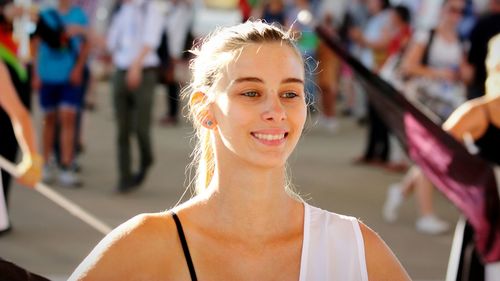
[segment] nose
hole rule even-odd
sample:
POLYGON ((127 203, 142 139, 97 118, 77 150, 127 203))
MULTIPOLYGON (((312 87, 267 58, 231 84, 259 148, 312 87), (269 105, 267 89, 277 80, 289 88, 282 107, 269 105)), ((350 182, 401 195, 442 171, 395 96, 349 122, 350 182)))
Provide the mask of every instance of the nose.
POLYGON ((282 121, 286 119, 286 111, 282 102, 278 96, 273 95, 273 96, 268 97, 266 101, 264 111, 262 115, 264 120, 271 121, 282 121))

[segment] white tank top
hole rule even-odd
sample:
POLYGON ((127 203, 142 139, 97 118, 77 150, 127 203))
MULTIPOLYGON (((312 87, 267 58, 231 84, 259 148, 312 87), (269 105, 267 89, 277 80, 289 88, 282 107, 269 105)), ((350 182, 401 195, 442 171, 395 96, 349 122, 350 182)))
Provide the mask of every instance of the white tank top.
POLYGON ((333 280, 346 281, 368 281, 368 276, 365 258, 364 245, 362 234, 357 218, 337 214, 314 207, 304 203, 304 228, 300 275, 299 281, 333 280))

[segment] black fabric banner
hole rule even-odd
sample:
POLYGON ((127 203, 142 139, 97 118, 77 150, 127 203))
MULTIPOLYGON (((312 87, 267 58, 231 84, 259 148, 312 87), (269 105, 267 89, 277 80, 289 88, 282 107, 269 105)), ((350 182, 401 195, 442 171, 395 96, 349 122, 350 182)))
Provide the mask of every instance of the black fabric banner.
POLYGON ((488 162, 477 156, 469 154, 465 147, 425 115, 387 82, 364 66, 344 49, 339 41, 332 37, 321 27, 317 27, 316 31, 319 37, 343 60, 350 65, 361 81, 368 95, 370 101, 386 124, 401 143, 410 158, 415 162, 434 185, 462 212, 474 229, 477 248, 485 262, 491 262, 500 261, 500 200, 493 170, 488 162))

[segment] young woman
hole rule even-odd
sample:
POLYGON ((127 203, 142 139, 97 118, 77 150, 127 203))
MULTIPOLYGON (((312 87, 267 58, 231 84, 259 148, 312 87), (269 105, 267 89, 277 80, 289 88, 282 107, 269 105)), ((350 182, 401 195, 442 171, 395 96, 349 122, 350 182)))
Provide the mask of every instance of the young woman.
POLYGON ((120 226, 101 241, 71 276, 69 280, 198 280, 308 280, 410 280, 407 274, 394 255, 378 235, 356 219, 321 210, 305 203, 288 188, 285 166, 302 133, 307 111, 304 89, 304 63, 291 35, 274 26, 259 22, 248 22, 223 29, 208 38, 202 46, 194 51, 196 57, 191 64, 193 75, 191 86, 184 92, 189 100, 189 108, 199 142, 194 152, 196 171, 195 187, 198 195, 183 204, 165 212, 139 215, 120 226))
MULTIPOLYGON (((434 97, 441 96, 440 101, 447 101, 444 107, 442 102, 425 103, 429 110, 438 116, 438 120, 445 120, 458 104, 465 100, 464 92, 457 91, 461 85, 461 74, 460 70, 464 68, 465 64, 464 50, 461 44, 456 30, 461 19, 465 8, 465 0, 447 0, 443 3, 440 20, 434 32, 416 32, 402 60, 401 70, 404 75, 423 83, 425 92, 434 97)), ((433 199, 434 186, 422 173, 418 167, 414 166, 407 173, 401 182, 392 184, 388 190, 387 199, 383 208, 383 215, 386 221, 393 222, 397 220, 399 209, 404 202, 415 191, 418 206, 419 217, 416 222, 416 229, 420 232, 433 235, 446 232, 449 228, 449 223, 438 217, 434 210, 433 199)))

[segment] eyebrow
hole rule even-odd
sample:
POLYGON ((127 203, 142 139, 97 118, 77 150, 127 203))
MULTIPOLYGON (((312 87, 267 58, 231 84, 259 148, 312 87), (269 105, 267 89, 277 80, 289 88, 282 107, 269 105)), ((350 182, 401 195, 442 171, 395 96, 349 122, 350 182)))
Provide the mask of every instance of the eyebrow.
MULTIPOLYGON (((261 78, 255 77, 242 77, 237 79, 232 83, 237 84, 235 83, 249 82, 253 82, 264 83, 264 82, 261 78)), ((304 84, 304 81, 298 78, 286 78, 281 81, 281 83, 295 83, 304 84)))

